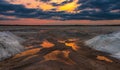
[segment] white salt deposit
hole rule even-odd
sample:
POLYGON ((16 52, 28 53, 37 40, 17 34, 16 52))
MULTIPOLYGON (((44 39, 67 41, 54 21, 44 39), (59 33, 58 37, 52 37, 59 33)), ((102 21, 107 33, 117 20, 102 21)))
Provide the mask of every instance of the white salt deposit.
POLYGON ((16 36, 10 32, 0 32, 0 61, 15 55, 16 54, 21 52, 25 49, 24 48, 20 43, 21 43, 25 40, 21 38, 16 36))
POLYGON ((112 54, 110 56, 114 57, 118 59, 120 59, 120 32, 115 32, 117 33, 114 33, 102 35, 97 36, 85 42, 85 44, 92 48, 93 48, 100 51, 106 52, 112 54))

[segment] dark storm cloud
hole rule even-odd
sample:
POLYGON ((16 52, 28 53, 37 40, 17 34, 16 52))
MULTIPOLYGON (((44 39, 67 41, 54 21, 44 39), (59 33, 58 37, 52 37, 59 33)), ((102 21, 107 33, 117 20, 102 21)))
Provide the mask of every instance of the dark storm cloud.
POLYGON ((0 4, 5 4, 6 2, 4 0, 0 0, 0 4))
MULTIPOLYGON (((73 14, 73 13, 57 12, 49 12, 51 11, 43 12, 42 10, 34 9, 30 9, 26 8, 22 5, 16 5, 10 4, 4 1, 5 0, 0 0, 0 15, 9 16, 13 16, 17 18, 31 18, 46 19, 64 20, 81 20, 85 19, 92 20, 107 20, 120 19, 120 1, 118 0, 80 0, 79 3, 80 5, 80 3, 83 4, 79 7, 77 8, 82 11, 79 13, 73 14)), ((0 20, 7 20, 7 18, 0 18, 0 20)), ((51 0, 44 0, 46 2, 51 0)), ((73 0, 69 0, 71 1, 73 0)), ((64 4, 63 2, 62 4, 64 4)), ((55 5, 54 3, 53 5, 55 5)))

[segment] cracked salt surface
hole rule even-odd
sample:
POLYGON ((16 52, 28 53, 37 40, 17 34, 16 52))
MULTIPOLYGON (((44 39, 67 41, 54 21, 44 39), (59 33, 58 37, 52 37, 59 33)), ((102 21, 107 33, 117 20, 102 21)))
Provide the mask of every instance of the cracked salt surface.
POLYGON ((18 37, 10 32, 0 32, 0 61, 1 61, 12 56, 13 56, 18 53, 22 52, 24 49, 24 47, 19 43, 21 43, 25 40, 23 39, 19 37, 18 37))
POLYGON ((109 55, 118 59, 120 59, 120 32, 114 32, 114 33, 102 35, 97 36, 89 40, 85 41, 85 44, 94 49, 104 52, 110 53, 112 55, 109 55))

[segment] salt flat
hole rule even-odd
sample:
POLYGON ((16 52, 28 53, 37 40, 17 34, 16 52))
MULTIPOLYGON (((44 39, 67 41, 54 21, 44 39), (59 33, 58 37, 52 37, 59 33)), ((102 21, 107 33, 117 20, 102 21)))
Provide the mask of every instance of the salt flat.
POLYGON ((119 70, 120 68, 120 61, 117 59, 109 56, 109 54, 104 52, 98 51, 93 49, 88 46, 85 45, 84 42, 95 37, 96 36, 104 34, 108 34, 113 32, 117 32, 120 31, 120 26, 0 26, 0 31, 9 31, 16 35, 17 36, 22 38, 26 40, 22 45, 24 46, 26 50, 23 52, 12 57, 1 62, 0 63, 0 70, 65 70, 69 69, 70 70, 119 70))

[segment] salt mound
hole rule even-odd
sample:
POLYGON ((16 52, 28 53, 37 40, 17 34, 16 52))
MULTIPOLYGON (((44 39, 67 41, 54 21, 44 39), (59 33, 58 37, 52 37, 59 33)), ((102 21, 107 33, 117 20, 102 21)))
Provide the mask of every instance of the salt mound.
POLYGON ((111 54, 111 56, 116 58, 120 59, 120 32, 116 32, 118 33, 114 33, 102 35, 97 36, 85 42, 86 45, 90 46, 90 47, 100 51, 106 52, 111 54))
POLYGON ((9 32, 0 32, 0 61, 15 55, 15 54, 19 53, 24 50, 24 47, 19 43, 21 43, 25 40, 21 38, 16 36, 13 34, 9 32))

